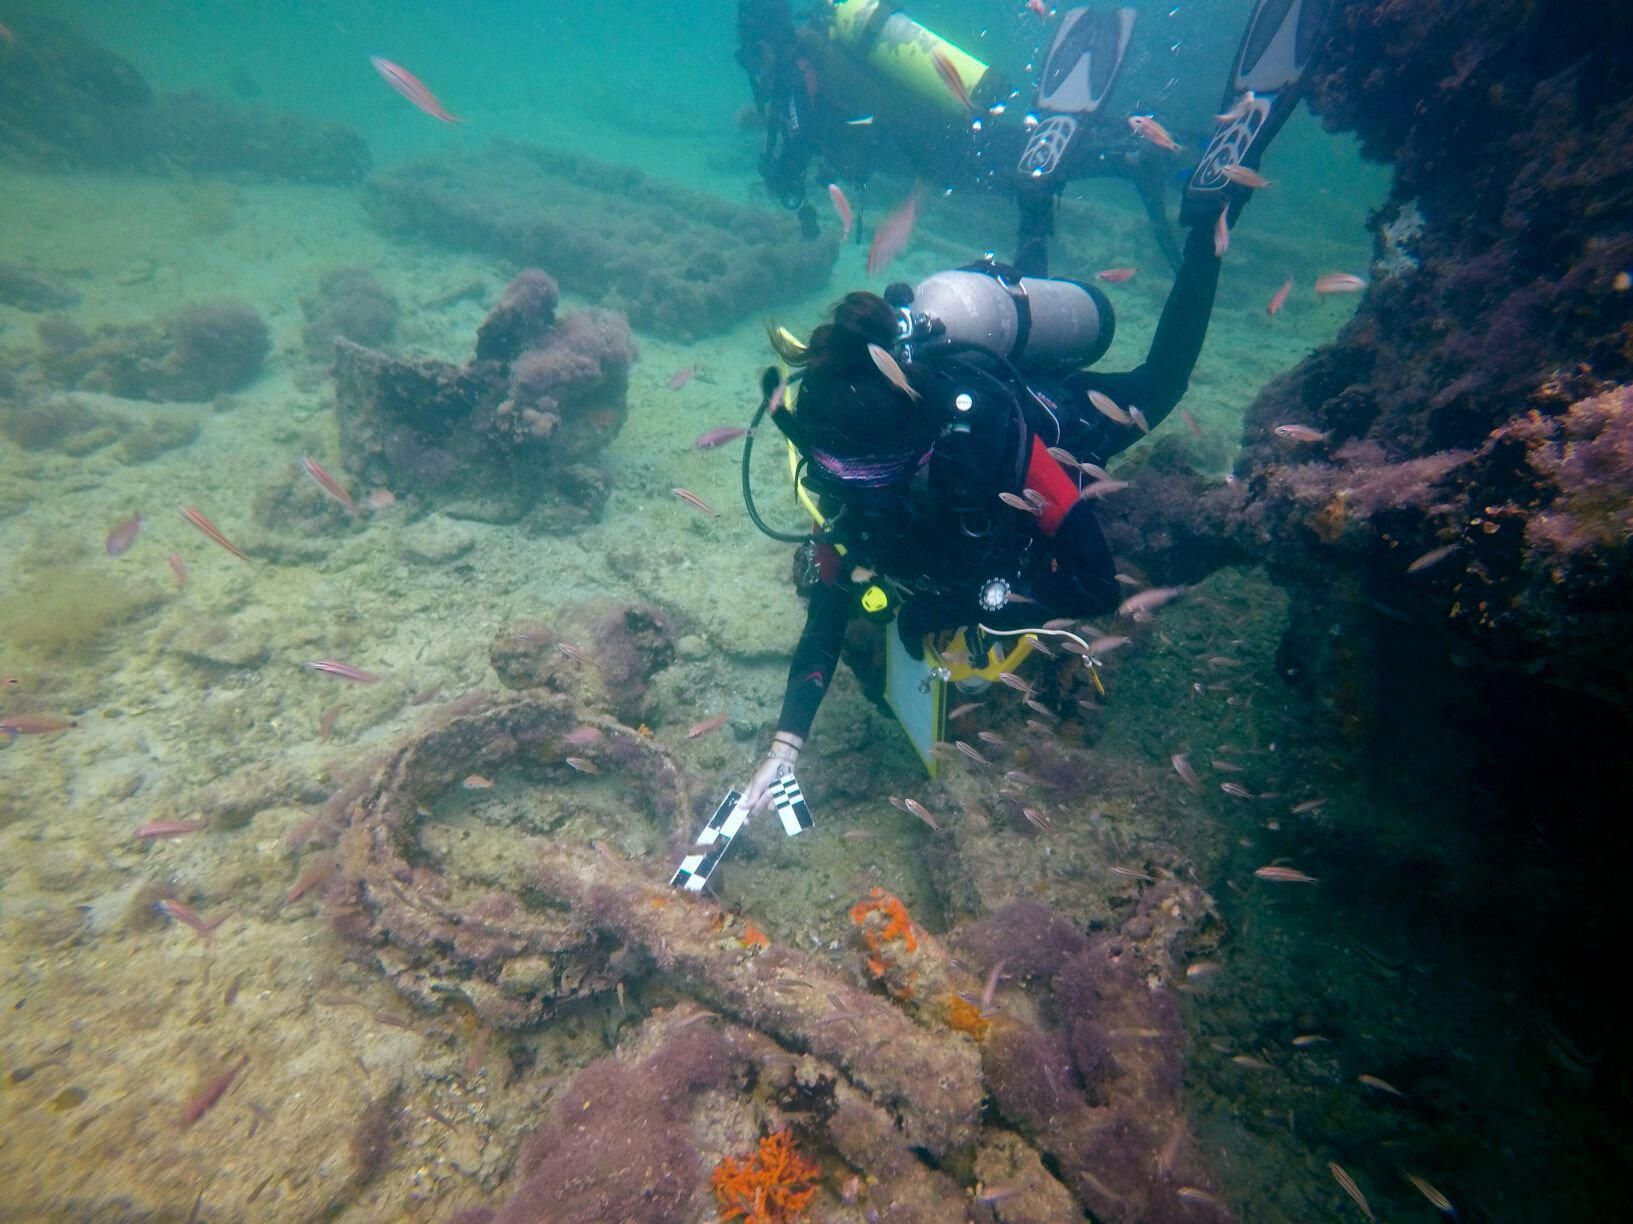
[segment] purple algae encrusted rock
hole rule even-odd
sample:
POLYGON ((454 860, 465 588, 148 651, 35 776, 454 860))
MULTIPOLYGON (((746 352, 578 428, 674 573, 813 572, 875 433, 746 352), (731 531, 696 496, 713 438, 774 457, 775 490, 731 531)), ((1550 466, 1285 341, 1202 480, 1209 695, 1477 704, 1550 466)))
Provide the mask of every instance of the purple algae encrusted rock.
POLYGON ((621 316, 596 308, 568 315, 518 356, 511 365, 509 393, 494 414, 494 428, 522 438, 532 432, 553 439, 554 448, 562 463, 582 459, 603 449, 620 430, 627 416, 628 372, 636 354, 628 323, 621 316))
POLYGON ((327 365, 332 358, 336 338, 344 338, 363 345, 378 346, 392 339, 400 314, 397 298, 366 267, 352 266, 332 269, 324 274, 315 293, 302 297, 301 306, 306 322, 302 332, 303 345, 310 360, 327 365))
POLYGON ((628 372, 637 355, 626 321, 611 312, 593 309, 555 318, 556 288, 549 276, 531 268, 517 276, 479 330, 477 357, 462 365, 428 359, 401 359, 340 339, 335 342, 336 399, 346 466, 367 484, 435 501, 460 500, 468 517, 511 522, 536 509, 535 528, 569 528, 598 516, 608 488, 585 465, 614 438, 627 417, 628 372))
POLYGON ((159 382, 160 398, 184 400, 209 400, 219 394, 240 389, 255 379, 270 348, 270 335, 267 326, 253 306, 230 300, 219 300, 186 307, 170 318, 166 327, 170 347, 159 382))
POLYGON ((542 340, 555 322, 555 311, 560 299, 559 288, 553 278, 541 270, 530 267, 518 273, 504 291, 499 302, 479 326, 475 353, 477 360, 492 361, 508 364, 542 340))
POLYGON ((984 1079, 999 1117, 1051 1157, 1061 1179, 1098 1219, 1131 1222, 1187 1219, 1187 1205, 1172 1193, 1179 1185, 1207 1185, 1208 1178, 1186 1141, 1181 1094, 1181 1065, 1186 1038, 1172 986, 1183 979, 1182 960, 1213 949, 1221 933, 1211 897, 1195 886, 1170 879, 1147 890, 1120 930, 1088 937, 1039 905, 1021 901, 949 935, 949 943, 991 954, 1007 945, 1004 995, 1010 999, 981 1046, 984 1079), (1011 956, 1020 972, 1008 973, 1011 956))
POLYGON ((459 859, 430 856, 420 844, 421 827, 440 798, 459 793, 461 780, 474 773, 497 779, 505 770, 525 774, 533 787, 567 787, 583 776, 563 762, 573 754, 601 760, 606 773, 618 772, 621 826, 613 827, 598 809, 563 817, 552 826, 563 840, 554 853, 578 857, 592 838, 606 836, 624 845, 659 844, 677 821, 691 822, 692 784, 662 745, 617 723, 577 710, 565 699, 540 695, 494 699, 476 693, 442 708, 368 773, 365 779, 338 793, 325 812, 341 827, 336 870, 325 891, 331 922, 343 937, 367 949, 400 992, 430 1008, 460 997, 487 1023, 508 1028, 528 1027, 551 1015, 560 1002, 611 989, 619 978, 617 947, 588 922, 584 912, 554 903, 539 905, 537 889, 521 894, 498 891, 489 880, 463 876, 459 859), (567 743, 566 734, 583 726, 595 727, 601 738, 587 748, 567 743))
POLYGON ((710 1162, 700 1156, 720 1090, 735 1089, 753 1077, 758 1046, 749 1033, 691 1016, 684 1026, 672 1014, 648 1022, 632 1048, 603 1057, 579 1072, 560 1094, 553 1118, 525 1142, 518 1160, 519 1185, 495 1218, 495 1224, 663 1224, 700 1218, 708 1211, 710 1162))
POLYGON ((64 320, 42 319, 37 329, 41 344, 37 360, 48 382, 57 387, 99 392, 125 398, 159 401, 206 401, 248 385, 259 373, 270 348, 270 332, 258 312, 247 304, 228 299, 187 305, 167 318, 125 326, 105 325, 90 333, 64 320))
POLYGON ((895 1115, 905 1140, 940 1156, 967 1145, 975 1135, 982 1092, 976 1054, 968 1041, 918 1025, 890 1000, 859 988, 823 961, 780 942, 752 956, 731 936, 722 938, 716 909, 686 894, 657 891, 648 869, 592 856, 548 855, 537 864, 536 888, 624 945, 640 950, 663 974, 701 1002, 791 1048, 803 1050, 833 1066, 873 1103, 895 1115))
POLYGON ((490 663, 507 689, 540 689, 569 694, 584 708, 606 710, 631 725, 644 720, 646 692, 653 676, 674 661, 676 650, 665 613, 653 606, 602 602, 567 608, 550 627, 533 620, 518 620, 500 628, 490 648, 490 663))

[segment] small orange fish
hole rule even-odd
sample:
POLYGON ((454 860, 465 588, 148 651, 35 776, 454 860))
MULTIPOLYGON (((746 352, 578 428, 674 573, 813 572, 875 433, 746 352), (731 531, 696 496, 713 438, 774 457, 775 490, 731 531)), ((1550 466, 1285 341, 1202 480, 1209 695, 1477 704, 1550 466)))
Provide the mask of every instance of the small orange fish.
POLYGON ((1283 308, 1294 286, 1294 278, 1289 275, 1267 304, 1266 311, 1267 315, 1273 317, 1283 308))
POLYGON ((1335 1162, 1329 1162, 1329 1170, 1337 1183, 1350 1196, 1367 1220, 1374 1221, 1376 1217, 1361 1190, 1350 1174, 1335 1162))
POLYGON ((1229 110, 1214 117, 1218 123, 1232 123, 1245 117, 1253 106, 1255 102, 1255 93, 1251 90, 1246 90, 1236 101, 1229 110))
POLYGON ((482 775, 474 773, 464 778, 462 784, 464 789, 471 790, 486 790, 494 788, 494 781, 482 775))
POLYGON ((599 774, 600 770, 593 762, 585 758, 574 756, 565 757, 565 763, 578 772, 592 775, 599 774))
POLYGON ((702 513, 710 517, 718 517, 717 512, 708 505, 701 497, 684 488, 678 487, 672 489, 672 493, 677 497, 702 513))
POLYGON ((214 542, 241 560, 249 561, 248 556, 228 539, 209 519, 194 507, 184 507, 181 512, 184 518, 214 542))
POLYGON ((827 188, 830 199, 841 224, 840 243, 844 243, 852 231, 854 215, 851 205, 838 183, 830 183, 827 188))
POLYGON ((1326 432, 1319 431, 1309 426, 1293 423, 1286 423, 1275 426, 1272 431, 1275 436, 1288 440, 1301 443, 1317 443, 1326 442, 1330 435, 1326 432))
POLYGON ((951 94, 967 112, 975 109, 970 95, 957 68, 942 50, 938 48, 931 51, 932 63, 938 75, 951 94))
POLYGON ((1363 1085, 1382 1092, 1404 1098, 1408 1095, 1381 1078, 1370 1074, 1362 1074, 1357 1076, 1357 1081, 1363 1085))
POLYGON ((1114 480, 1099 480, 1086 485, 1079 493, 1079 501, 1096 500, 1125 490, 1130 487, 1130 482, 1114 480))
POLYGON ((1102 270, 1096 273, 1096 279, 1108 283, 1123 283, 1133 278, 1138 272, 1138 267, 1117 267, 1102 270))
POLYGON ((76 721, 40 715, 17 714, 0 718, 0 736, 12 741, 21 735, 40 735, 57 733, 78 726, 76 721))
POLYGON ((1177 152, 1180 148, 1169 133, 1153 116, 1135 115, 1128 118, 1128 125, 1135 134, 1165 150, 1177 152))
POLYGON ((319 462, 310 456, 303 456, 301 463, 304 470, 316 482, 323 492, 342 506, 351 514, 356 515, 356 506, 351 496, 319 462))
POLYGON ((1097 390, 1087 391, 1087 397, 1094 408, 1116 424, 1125 425, 1133 424, 1133 419, 1125 410, 1107 395, 1097 390))
POLYGON ((904 808, 934 831, 940 831, 941 827, 929 810, 917 801, 909 797, 902 800, 904 808))
POLYGON ((1180 411, 1182 418, 1191 432, 1198 437, 1202 437, 1202 431, 1195 419, 1188 410, 1181 408, 1180 411))
POLYGON ((723 712, 695 723, 685 732, 684 740, 693 740, 717 730, 724 725, 728 718, 730 712, 723 712))
POLYGON ((1051 14, 1042 0, 1027 0, 1026 9, 1041 19, 1047 19, 1051 14))
POLYGON ((1342 293, 1358 292, 1367 288, 1368 282, 1361 277, 1347 273, 1328 273, 1317 277, 1314 287, 1317 294, 1326 295, 1342 293))
POLYGON ((448 112, 439 101, 420 80, 401 66, 380 56, 370 56, 370 62, 383 79, 396 91, 423 112, 445 123, 456 124, 461 121, 448 112))
POLYGON ((1316 878, 1310 876, 1294 868, 1282 866, 1269 865, 1257 869, 1254 873, 1256 877, 1272 882, 1303 883, 1313 884, 1319 882, 1316 878))
POLYGON ((921 193, 916 187, 903 202, 875 230, 867 261, 867 271, 870 276, 879 273, 894 260, 908 244, 915 226, 921 203, 921 193))
POLYGON ((1119 605, 1118 615, 1138 620, 1181 594, 1183 588, 1172 588, 1153 588, 1139 592, 1125 600, 1119 605))
POLYGON ((867 349, 874 364, 890 383, 905 394, 912 400, 916 401, 920 399, 920 393, 912 387, 897 361, 889 352, 877 344, 869 343, 867 349))
POLYGON ((1235 163, 1219 167, 1219 173, 1229 181, 1243 187, 1256 190, 1270 187, 1272 183, 1250 168, 1235 163))
POLYGON ((1418 573, 1435 565, 1448 557, 1460 547, 1454 543, 1433 549, 1421 555, 1408 565, 1406 570, 1408 574, 1418 573))

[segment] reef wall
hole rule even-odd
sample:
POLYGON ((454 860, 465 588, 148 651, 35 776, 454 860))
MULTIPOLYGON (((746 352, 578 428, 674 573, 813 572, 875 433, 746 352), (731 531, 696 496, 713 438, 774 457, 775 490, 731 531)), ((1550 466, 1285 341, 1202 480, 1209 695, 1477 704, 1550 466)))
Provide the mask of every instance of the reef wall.
POLYGON ((834 237, 804 242, 789 219, 655 181, 635 170, 518 142, 496 141, 485 151, 420 160, 376 175, 367 182, 367 206, 374 221, 389 234, 491 253, 517 263, 547 265, 569 291, 626 314, 634 326, 669 340, 689 341, 717 332, 786 298, 813 291, 825 284, 838 249, 834 237))
POLYGON ((1141 480, 1156 496, 1113 534, 1172 578, 1206 565, 1206 555, 1263 557, 1296 599, 1283 673, 1352 694, 1339 715, 1360 733, 1403 623, 1447 630, 1458 661, 1478 671, 1524 674, 1631 712, 1623 678, 1633 666, 1633 559, 1629 553, 1633 450, 1627 384, 1633 377, 1633 108, 1624 52, 1632 20, 1623 6, 1453 0, 1435 3, 1356 0, 1335 11, 1330 43, 1311 84, 1311 104, 1330 129, 1356 133, 1366 154, 1396 166, 1365 298, 1339 338, 1266 387, 1247 412, 1236 488, 1210 489, 1148 461, 1141 480), (1287 436, 1286 425, 1307 427, 1314 442, 1287 436), (1175 550, 1187 538, 1208 546, 1175 550))

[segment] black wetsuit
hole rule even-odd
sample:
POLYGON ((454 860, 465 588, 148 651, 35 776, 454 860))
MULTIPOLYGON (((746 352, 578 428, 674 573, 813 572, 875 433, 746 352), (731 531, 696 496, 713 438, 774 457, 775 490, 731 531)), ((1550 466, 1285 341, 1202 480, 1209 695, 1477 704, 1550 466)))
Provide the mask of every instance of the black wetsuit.
POLYGON ((1207 229, 1193 229, 1144 364, 1123 374, 1080 371, 1059 379, 1025 378, 1022 386, 1002 360, 970 351, 914 359, 915 384, 924 365, 932 367, 924 390, 927 401, 969 395, 972 407, 963 415, 948 407, 950 421, 910 488, 886 498, 848 504, 830 517, 827 533, 817 539, 821 577, 811 590, 806 626, 794 652, 778 730, 805 737, 836 668, 848 620, 858 598, 849 574, 859 565, 887 579, 902 598, 899 622, 904 643, 914 648, 924 633, 983 623, 995 628, 1029 628, 1057 616, 1086 617, 1106 613, 1119 603, 1112 558, 1090 503, 1075 500, 1075 485, 1054 512, 1036 516, 1005 506, 998 493, 1020 494, 1027 488, 1046 493, 1069 475, 1040 452, 1061 446, 1081 462, 1103 465, 1143 436, 1136 425, 1118 425, 1087 402, 1087 391, 1100 391, 1123 406, 1137 405, 1155 429, 1183 397, 1205 338, 1221 267, 1207 229), (993 612, 977 603, 982 585, 1002 577, 1016 598, 993 612), (842 562, 832 551, 836 543, 846 549, 842 562))

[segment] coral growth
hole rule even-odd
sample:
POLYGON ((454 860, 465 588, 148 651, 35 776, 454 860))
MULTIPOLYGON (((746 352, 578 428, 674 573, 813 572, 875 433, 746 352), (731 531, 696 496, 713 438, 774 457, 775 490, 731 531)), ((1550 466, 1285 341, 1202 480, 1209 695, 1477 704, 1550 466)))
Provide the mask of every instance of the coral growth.
POLYGON ((1614 557, 1633 541, 1633 388, 1618 387, 1572 404, 1562 416, 1546 417, 1536 413, 1509 429, 1508 435, 1527 444, 1529 466, 1553 487, 1554 497, 1526 524, 1526 541, 1542 552, 1568 558, 1599 550, 1614 557))
POLYGON ((637 354, 627 324, 620 315, 593 309, 556 318, 557 291, 551 277, 531 268, 518 275, 478 331, 476 358, 462 366, 430 359, 399 359, 341 338, 335 340, 336 399, 346 466, 368 484, 423 496, 462 498, 469 516, 509 522, 536 508, 536 527, 569 527, 596 517, 606 496, 606 482, 584 465, 620 431, 627 414, 628 371, 637 354))
POLYGON ((977 1041, 984 1040, 991 1028, 991 1022, 982 1012, 979 1006, 955 993, 944 995, 945 1020, 949 1028, 967 1034, 977 1041))
POLYGON ((890 978, 888 984, 894 993, 904 996, 912 994, 910 967, 892 973, 898 966, 903 953, 917 952, 918 940, 914 927, 901 900, 876 886, 867 897, 851 908, 850 917, 868 953, 866 964, 869 973, 876 978, 890 978))
POLYGON ((821 1170, 794 1150, 794 1136, 788 1131, 778 1131, 760 1140, 758 1149, 740 1160, 733 1155, 724 1158, 708 1178, 720 1203, 720 1219, 740 1219, 748 1224, 785 1224, 802 1216, 816 1195, 815 1179, 821 1170))
POLYGON ((722 1220, 742 1220, 749 1224, 784 1224, 799 1219, 815 1197, 814 1181, 820 1173, 819 1167, 797 1155, 790 1130, 781 1130, 763 1138, 754 1152, 743 1158, 728 1156, 718 1164, 711 1175, 711 1184, 719 1202, 722 1220))

